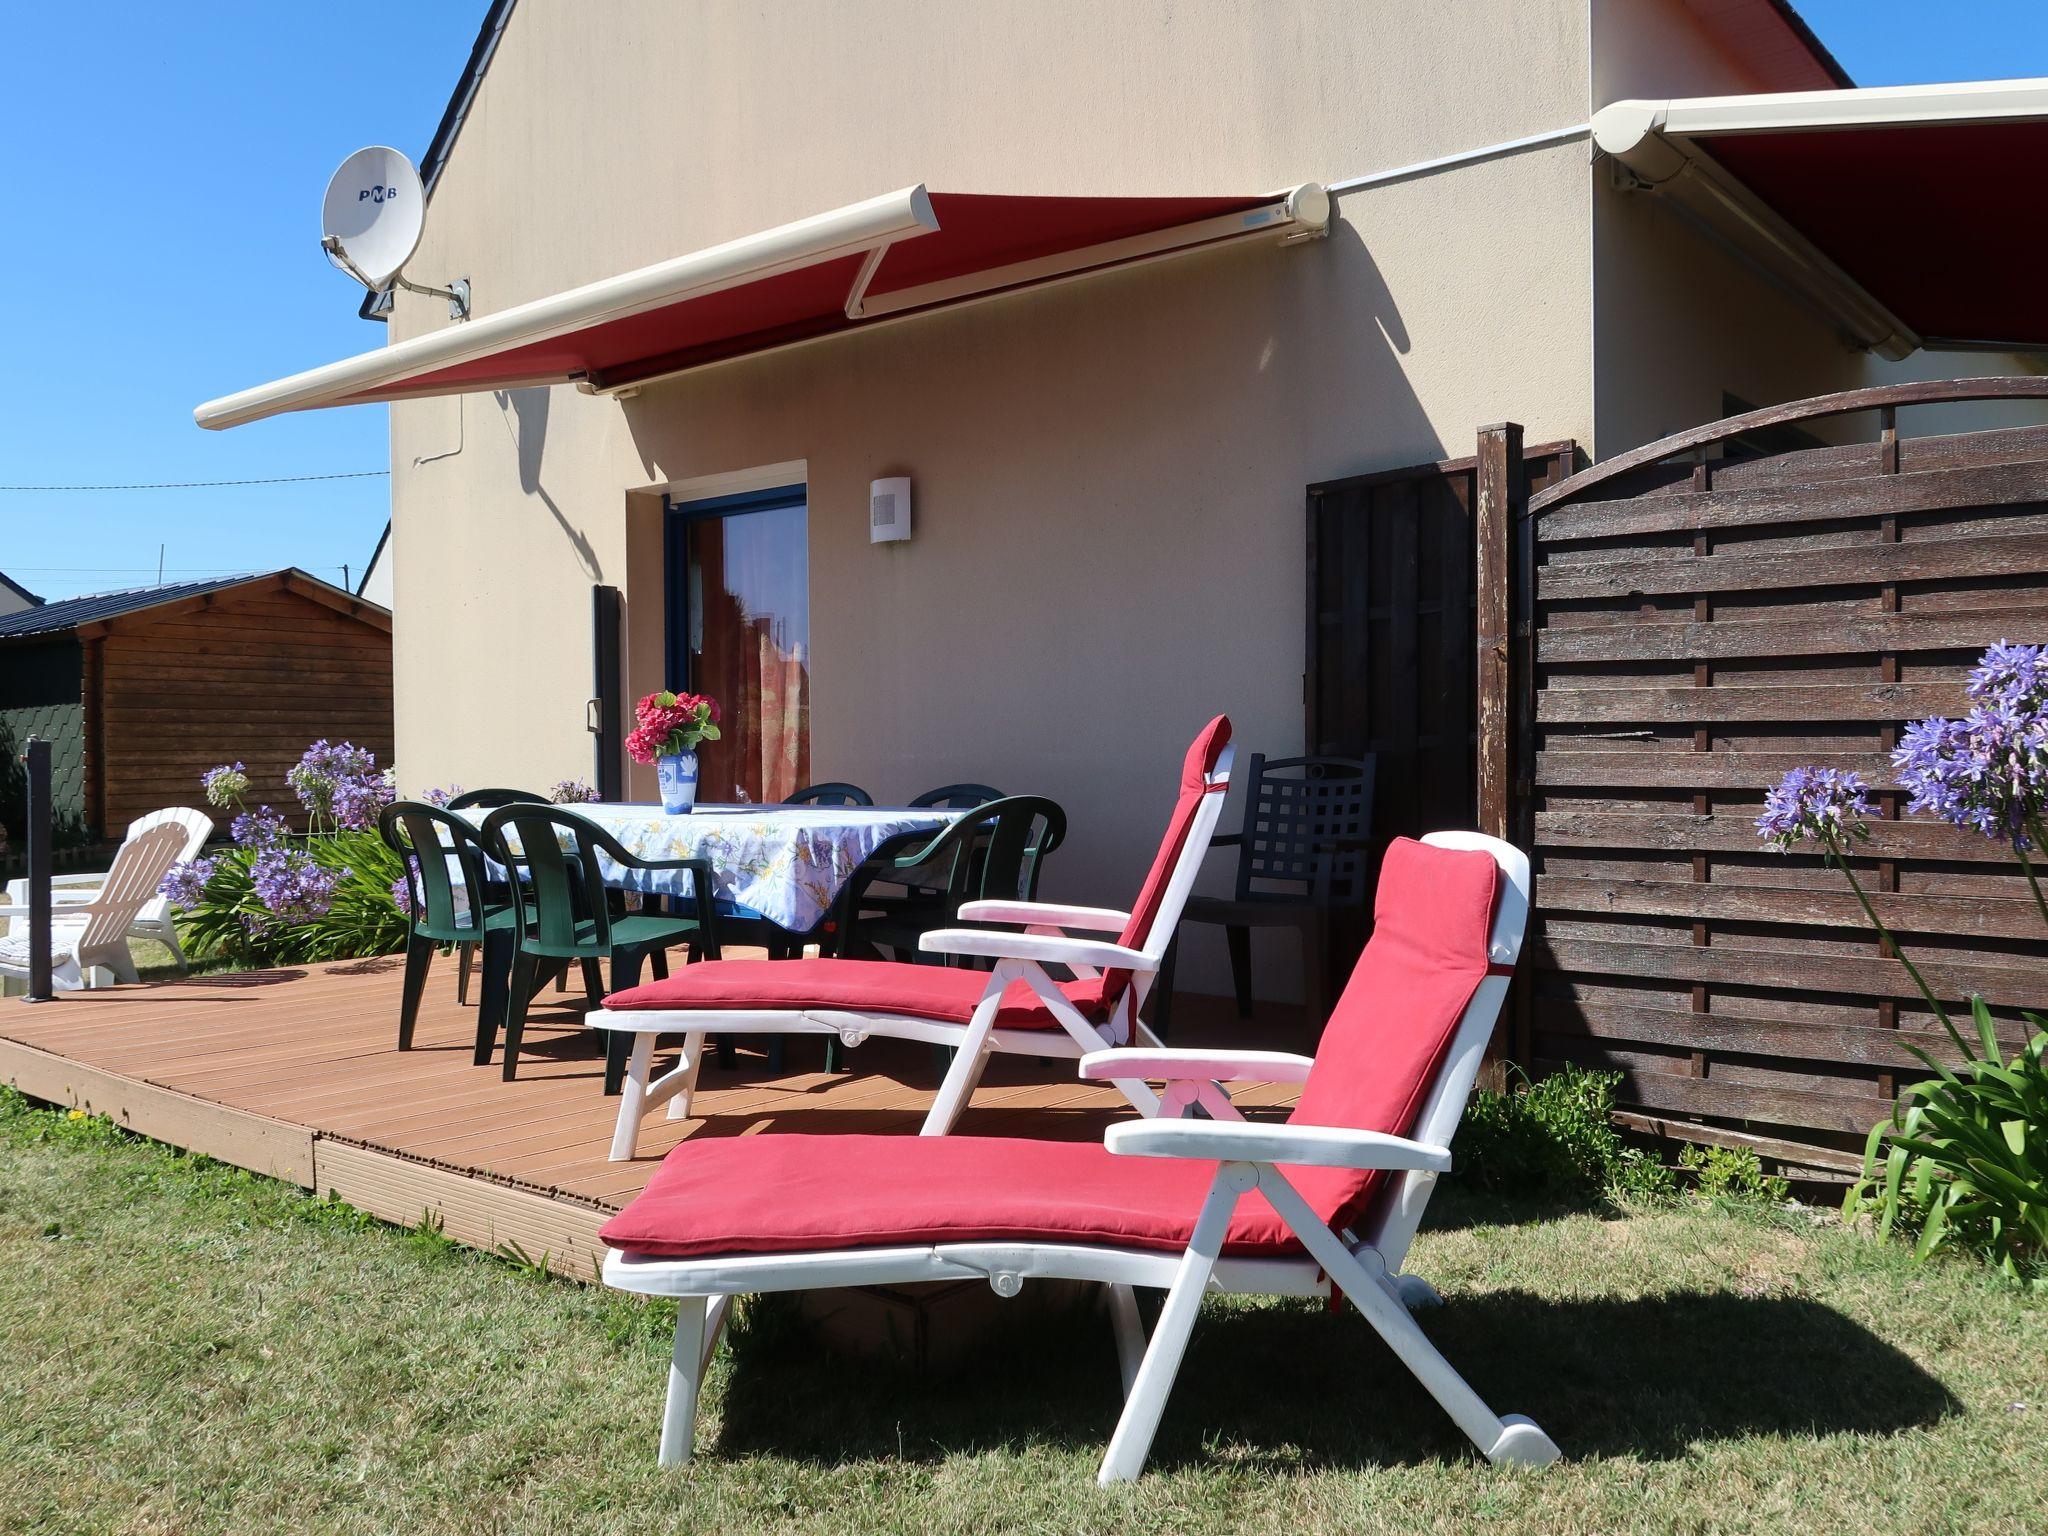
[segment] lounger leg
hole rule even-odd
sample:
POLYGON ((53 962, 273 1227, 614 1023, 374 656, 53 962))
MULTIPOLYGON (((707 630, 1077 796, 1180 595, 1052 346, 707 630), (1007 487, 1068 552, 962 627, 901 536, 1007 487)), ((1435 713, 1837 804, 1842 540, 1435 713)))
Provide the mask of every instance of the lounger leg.
POLYGON ((666 1118, 672 1121, 689 1119, 695 1086, 705 1047, 705 1037, 701 1032, 686 1035, 683 1047, 683 1059, 675 1071, 682 1074, 673 1096, 668 1099, 666 1118))
POLYGON ((1113 1283, 1105 1287, 1107 1304, 1116 1345, 1123 1395, 1128 1399, 1145 1353, 1146 1337, 1135 1291, 1131 1286, 1113 1283))
POLYGON ((1407 1368, 1489 1461, 1532 1466, 1546 1465, 1559 1459, 1559 1448, 1541 1429, 1523 1415, 1497 1416, 1461 1377, 1416 1324, 1396 1284, 1363 1264, 1317 1218, 1306 1202, 1278 1170, 1262 1165, 1258 1171, 1259 1186, 1274 1208, 1407 1368))
POLYGON ((659 1444, 659 1463, 665 1467, 686 1463, 693 1453, 694 1427, 699 1393, 704 1373, 704 1342, 706 1318, 706 1297, 686 1296, 678 1299, 678 1315, 659 1444))
POLYGON ((1099 1485, 1135 1480, 1141 1473, 1239 1197, 1258 1182, 1257 1170, 1248 1164, 1226 1163, 1219 1167, 1129 1393, 1098 1474, 1099 1485))
POLYGON ((636 1155, 638 1129, 644 1113, 647 1087, 656 1037, 651 1031, 633 1034, 631 1048, 621 1089, 621 1101, 609 1154, 609 1161, 629 1161, 636 1155))
POLYGON ((459 1005, 468 1005, 470 979, 473 966, 476 946, 470 943, 459 943, 455 946, 456 950, 458 972, 457 979, 457 997, 459 1005))
POLYGON ((962 1042, 941 1084, 919 1134, 928 1136, 949 1134, 966 1106, 985 1069, 988 1057, 985 1036, 978 1040, 970 1032, 970 1043, 962 1042))

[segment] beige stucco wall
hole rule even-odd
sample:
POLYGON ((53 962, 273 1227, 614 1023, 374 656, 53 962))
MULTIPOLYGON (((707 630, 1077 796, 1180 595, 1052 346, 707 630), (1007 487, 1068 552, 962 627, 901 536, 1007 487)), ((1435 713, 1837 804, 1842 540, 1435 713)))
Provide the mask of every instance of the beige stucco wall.
MULTIPOLYGON (((618 402, 558 388, 393 407, 398 754, 405 782, 537 783, 588 771, 589 586, 603 580, 627 592, 633 692, 659 681, 658 500, 634 490, 765 463, 805 460, 810 488, 814 770, 894 798, 958 777, 1052 795, 1070 808, 1071 842, 1050 867, 1048 895, 1126 901, 1156 836, 1177 755, 1209 713, 1229 711, 1247 748, 1285 754, 1301 743, 1305 485, 1332 476, 1469 452, 1475 427, 1513 414, 1539 439, 1591 432, 1588 187, 1582 146, 1571 145, 1347 198, 1328 241, 1201 254, 702 371, 618 402), (891 471, 914 477, 917 538, 896 547, 866 543, 867 482, 891 471)), ((1436 7, 1340 0, 1190 4, 1159 1, 735 5, 522 0, 436 192, 415 276, 469 276, 482 312, 921 180, 938 190, 1190 194, 1330 180, 1581 121, 1588 92, 1584 8, 1500 0, 1436 7)), ((393 337, 443 323, 438 303, 401 295, 393 337)))

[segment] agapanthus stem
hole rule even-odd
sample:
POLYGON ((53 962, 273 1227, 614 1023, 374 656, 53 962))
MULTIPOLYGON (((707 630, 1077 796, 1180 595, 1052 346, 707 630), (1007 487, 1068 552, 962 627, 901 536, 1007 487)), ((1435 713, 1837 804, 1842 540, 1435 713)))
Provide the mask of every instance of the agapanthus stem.
POLYGON ((1837 834, 1832 829, 1823 829, 1821 834, 1828 858, 1846 877, 1867 918, 1889 951, 1904 967, 1922 996, 1966 1059, 1972 1055, 1971 1049, 1955 1027, 1942 1003, 1937 999, 1917 967, 1905 953, 1887 926, 1879 917, 1847 859, 1837 834))
MULTIPOLYGON (((2030 888, 2034 901, 2044 920, 2048 924, 2048 899, 2044 899, 2043 889, 2032 863, 2025 850, 2016 847, 2015 851, 2030 888)), ((2035 847, 2043 847, 2042 828, 2038 817, 2028 817, 2027 832, 2035 847)))

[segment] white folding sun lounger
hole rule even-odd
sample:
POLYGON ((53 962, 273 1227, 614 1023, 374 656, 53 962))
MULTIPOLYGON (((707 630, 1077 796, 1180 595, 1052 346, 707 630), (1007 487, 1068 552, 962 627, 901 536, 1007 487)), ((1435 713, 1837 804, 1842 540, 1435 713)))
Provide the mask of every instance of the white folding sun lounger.
MULTIPOLYGON (((779 1033, 836 1034, 850 1046, 877 1035, 951 1046, 956 1052, 922 1128, 928 1136, 950 1131, 994 1052, 1072 1059, 1110 1046, 1160 1043, 1137 1016, 1167 950, 1221 814, 1233 757, 1228 719, 1219 716, 1195 739, 1184 760, 1176 806, 1155 861, 1131 911, 1020 901, 974 901, 961 907, 961 919, 1026 929, 948 929, 922 936, 924 951, 994 961, 991 971, 869 960, 710 961, 689 965, 668 978, 610 996, 588 1023, 634 1034, 610 1156, 615 1162, 633 1158, 644 1117, 666 1102, 670 1119, 687 1118, 707 1035, 779 1033), (657 1038, 683 1035, 679 1064, 658 1079, 651 1075, 657 1038), (1045 967, 1068 967, 1077 979, 1059 983, 1045 967)), ((1117 1083, 1142 1112, 1156 1109, 1156 1098, 1143 1081, 1117 1083)))
POLYGON ((1409 1316, 1436 1293, 1401 1267, 1439 1173, 1508 985, 1528 910, 1529 862, 1513 847, 1471 832, 1395 842, 1382 868, 1376 931, 1312 1059, 1268 1052, 1112 1048, 1083 1058, 1083 1078, 1164 1081, 1168 1113, 1199 1104, 1212 1119, 1150 1119, 1112 1125, 1101 1146, 1004 1138, 768 1135, 686 1142, 675 1150, 642 1196, 604 1228, 609 1285, 680 1300, 659 1453, 664 1464, 691 1456, 698 1391, 734 1294, 982 1278, 1006 1297, 1037 1277, 1098 1282, 1108 1288, 1126 1404, 1100 1468, 1099 1482, 1130 1480, 1141 1472, 1205 1292, 1327 1296, 1333 1282, 1483 1454, 1493 1461, 1541 1466, 1557 1458, 1558 1447, 1529 1419, 1494 1414, 1409 1316), (1287 1123, 1246 1123, 1229 1103, 1226 1081, 1300 1080, 1303 1095, 1287 1123), (1168 1292, 1147 1340, 1134 1293, 1139 1286, 1168 1292))

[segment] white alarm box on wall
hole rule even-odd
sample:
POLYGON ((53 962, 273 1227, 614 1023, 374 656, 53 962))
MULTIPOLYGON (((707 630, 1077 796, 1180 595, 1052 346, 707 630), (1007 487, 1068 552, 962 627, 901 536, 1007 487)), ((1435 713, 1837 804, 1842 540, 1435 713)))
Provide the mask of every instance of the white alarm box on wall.
POLYGON ((870 543, 908 541, 912 535, 911 482, 909 476, 873 480, 870 489, 870 543))

